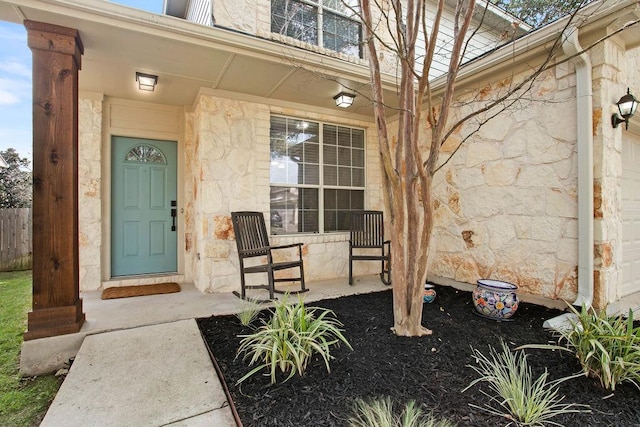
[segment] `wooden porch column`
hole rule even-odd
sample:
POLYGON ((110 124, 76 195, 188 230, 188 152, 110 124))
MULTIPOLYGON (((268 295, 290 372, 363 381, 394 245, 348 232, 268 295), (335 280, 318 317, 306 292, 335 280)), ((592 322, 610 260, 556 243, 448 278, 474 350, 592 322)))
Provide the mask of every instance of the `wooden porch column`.
POLYGON ((39 22, 24 21, 28 36, 28 45, 33 55, 33 302, 32 311, 28 315, 28 327, 23 339, 28 340, 78 332, 85 320, 79 293, 78 189, 78 72, 81 67, 83 46, 77 30, 39 22))

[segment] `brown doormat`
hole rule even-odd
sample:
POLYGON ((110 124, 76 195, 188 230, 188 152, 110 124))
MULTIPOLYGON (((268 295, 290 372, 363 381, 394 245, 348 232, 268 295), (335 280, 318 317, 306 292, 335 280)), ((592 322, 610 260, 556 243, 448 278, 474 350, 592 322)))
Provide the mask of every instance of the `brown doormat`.
POLYGON ((169 282, 171 283, 166 283, 134 286, 112 287, 103 290, 101 299, 110 299, 160 294, 180 292, 181 288, 177 283, 169 282))

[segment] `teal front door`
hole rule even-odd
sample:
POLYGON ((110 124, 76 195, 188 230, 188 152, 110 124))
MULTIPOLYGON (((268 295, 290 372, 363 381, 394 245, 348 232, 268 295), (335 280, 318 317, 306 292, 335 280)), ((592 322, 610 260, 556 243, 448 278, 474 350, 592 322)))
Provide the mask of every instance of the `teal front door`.
POLYGON ((176 180, 177 146, 176 142, 122 137, 112 137, 112 150, 111 257, 111 276, 117 276, 177 272, 177 189, 176 180))

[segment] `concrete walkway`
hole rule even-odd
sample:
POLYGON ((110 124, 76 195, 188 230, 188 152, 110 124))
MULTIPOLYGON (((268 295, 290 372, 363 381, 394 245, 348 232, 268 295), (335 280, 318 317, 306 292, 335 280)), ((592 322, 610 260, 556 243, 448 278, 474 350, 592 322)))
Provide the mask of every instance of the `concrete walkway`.
POLYGON ((85 339, 68 375, 40 426, 222 426, 236 426, 221 385, 194 319, 175 322, 89 336, 85 339))
MULTIPOLYGON (((82 293, 87 323, 77 338, 81 344, 70 370, 41 425, 46 427, 101 426, 209 426, 230 427, 236 425, 224 392, 194 318, 240 312, 243 302, 229 293, 202 294, 191 285, 181 285, 182 289, 180 293, 101 301, 99 292, 82 293)), ((323 281, 309 284, 310 291, 304 295, 306 302, 346 295, 373 292, 387 289, 375 275, 357 279, 352 287, 345 280, 323 281)), ((49 346, 58 342, 53 338, 49 346)), ((46 348, 44 342, 39 349, 46 348)))

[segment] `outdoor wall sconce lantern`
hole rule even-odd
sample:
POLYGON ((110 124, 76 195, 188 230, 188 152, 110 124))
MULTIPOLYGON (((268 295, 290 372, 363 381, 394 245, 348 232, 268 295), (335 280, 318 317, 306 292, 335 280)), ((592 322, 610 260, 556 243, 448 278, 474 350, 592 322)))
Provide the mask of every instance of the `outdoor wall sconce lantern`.
POLYGON ((153 92, 158 81, 158 76, 144 73, 136 72, 136 81, 138 82, 138 86, 139 90, 148 91, 153 92))
POLYGON ((617 105, 621 118, 615 112, 612 116, 612 122, 613 128, 617 128, 620 123, 625 123, 625 129, 628 130, 629 120, 635 113, 638 106, 638 102, 633 95, 631 95, 628 87, 627 94, 620 98, 616 105, 617 105))
POLYGON ((343 92, 338 93, 333 99, 335 100, 336 104, 336 106, 343 108, 347 108, 351 106, 355 97, 355 95, 354 94, 350 94, 343 92))

